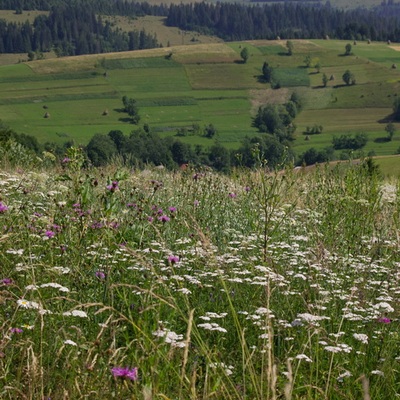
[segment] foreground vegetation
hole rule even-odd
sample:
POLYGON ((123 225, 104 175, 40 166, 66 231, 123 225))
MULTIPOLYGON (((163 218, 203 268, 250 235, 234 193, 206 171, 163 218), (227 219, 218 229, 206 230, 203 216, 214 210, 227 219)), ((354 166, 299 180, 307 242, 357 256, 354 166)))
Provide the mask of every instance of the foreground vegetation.
POLYGON ((4 399, 72 398, 91 399, 178 399, 326 399, 395 398, 399 392, 398 320, 399 316, 398 236, 400 209, 398 182, 383 181, 371 161, 329 169, 322 167, 311 174, 287 170, 284 174, 270 174, 262 161, 258 169, 238 171, 229 178, 203 170, 188 170, 173 174, 158 169, 128 170, 116 164, 108 169, 81 169, 83 158, 78 148, 71 148, 62 165, 44 170, 2 169, 0 214, 1 286, 0 396, 4 399))

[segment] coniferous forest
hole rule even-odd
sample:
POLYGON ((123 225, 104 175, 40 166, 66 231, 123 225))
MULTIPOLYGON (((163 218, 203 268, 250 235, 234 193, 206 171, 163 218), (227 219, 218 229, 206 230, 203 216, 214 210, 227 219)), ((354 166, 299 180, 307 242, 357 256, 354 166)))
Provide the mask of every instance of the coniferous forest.
POLYGON ((100 15, 121 15, 133 17, 148 15, 166 16, 166 25, 178 27, 184 30, 194 30, 202 33, 216 35, 225 40, 274 39, 278 36, 283 39, 318 38, 331 38, 351 40, 366 39, 384 41, 400 41, 399 3, 385 2, 373 10, 361 9, 343 11, 319 2, 289 2, 246 5, 223 3, 212 4, 204 3, 153 6, 146 3, 129 2, 122 0, 92 2, 87 0, 77 0, 70 2, 63 0, 0 0, 0 9, 8 9, 20 13, 30 10, 38 10, 49 11, 49 15, 39 15, 31 26, 28 22, 21 24, 0 20, 0 53, 17 53, 33 51, 47 52, 53 49, 61 56, 131 50, 158 47, 157 39, 143 31, 125 32, 118 28, 114 28, 108 21, 103 21, 100 15))

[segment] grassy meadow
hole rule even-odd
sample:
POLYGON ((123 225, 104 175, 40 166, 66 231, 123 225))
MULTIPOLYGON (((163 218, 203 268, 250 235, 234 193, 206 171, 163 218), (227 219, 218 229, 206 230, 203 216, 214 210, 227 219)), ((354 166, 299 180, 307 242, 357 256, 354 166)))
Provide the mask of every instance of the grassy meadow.
POLYGON ((234 399, 394 399, 400 394, 398 233, 400 220, 399 181, 385 180, 367 164, 340 163, 334 166, 272 174, 262 167, 252 171, 239 170, 229 177, 202 170, 189 170, 171 173, 161 169, 127 170, 117 161, 108 169, 81 169, 83 159, 79 148, 70 149, 62 165, 55 165, 49 154, 39 166, 20 149, 11 147, 1 158, 0 245, 1 264, 0 281, 0 398, 5 399, 234 399))
MULTIPOLYGON (((258 41, 227 43, 203 43, 140 51, 48 59, 13 65, 0 66, 0 119, 17 132, 31 134, 43 141, 63 142, 72 139, 77 144, 86 144, 95 133, 106 133, 116 128, 127 134, 137 127, 128 123, 125 114, 121 113, 123 95, 137 99, 142 124, 148 124, 150 128, 162 135, 175 135, 178 128, 212 124, 216 127, 218 141, 229 148, 236 149, 245 136, 258 134, 251 121, 260 105, 285 102, 295 90, 300 96, 304 106, 295 121, 297 128, 293 148, 299 155, 311 147, 318 149, 330 146, 333 135, 366 133, 369 141, 364 151, 382 155, 395 154, 399 147, 399 134, 395 133, 392 142, 385 141, 385 128, 392 112, 392 105, 398 94, 400 73, 392 64, 400 65, 400 53, 395 44, 358 42, 352 45, 352 55, 344 56, 346 41, 326 40, 294 40, 294 54, 287 57, 286 41, 258 41), (280 89, 273 90, 260 79, 262 66, 265 60, 274 68, 274 79, 280 83, 280 89), (306 142, 304 133, 308 126, 323 125, 323 134, 311 136, 306 142), (357 85, 345 86, 341 76, 348 69, 355 74, 357 85), (247 63, 242 62, 240 52, 245 46, 249 49, 250 57, 247 63), (331 78, 325 88, 322 84, 322 74, 331 78), (311 66, 307 68, 304 61, 307 55, 311 57, 311 66), (321 65, 318 73, 315 64, 321 65), (46 111, 51 117, 44 118, 46 111)), ((214 142, 201 136, 187 136, 180 139, 187 142, 209 146, 214 142)), ((398 131, 400 124, 395 122, 398 131)))

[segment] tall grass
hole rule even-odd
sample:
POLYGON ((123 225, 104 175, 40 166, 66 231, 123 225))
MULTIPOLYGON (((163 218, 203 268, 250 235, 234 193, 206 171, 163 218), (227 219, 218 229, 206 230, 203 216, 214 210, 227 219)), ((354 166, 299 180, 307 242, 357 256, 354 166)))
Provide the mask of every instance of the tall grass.
POLYGON ((203 169, 170 173, 160 169, 130 170, 118 163, 107 169, 82 169, 83 159, 79 149, 72 149, 61 166, 41 167, 38 159, 27 169, 25 161, 9 160, 2 154, 0 220, 0 303, 0 398, 5 399, 325 399, 395 398, 399 393, 398 310, 398 271, 399 185, 382 180, 371 164, 363 163, 334 169, 322 167, 314 173, 271 173, 264 164, 254 171, 237 171, 228 178, 203 169))

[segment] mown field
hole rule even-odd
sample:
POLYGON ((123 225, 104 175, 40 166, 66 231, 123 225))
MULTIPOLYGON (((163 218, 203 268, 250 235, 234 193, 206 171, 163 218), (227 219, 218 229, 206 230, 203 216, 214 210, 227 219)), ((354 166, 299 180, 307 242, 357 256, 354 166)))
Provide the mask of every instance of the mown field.
MULTIPOLYGON (((344 56, 346 41, 322 40, 306 41, 294 41, 294 54, 287 57, 285 41, 258 41, 230 43, 198 44, 142 51, 50 59, 0 67, 0 119, 16 131, 34 135, 42 141, 54 141, 60 143, 70 139, 85 145, 94 133, 106 133, 117 128, 127 134, 137 127, 127 122, 127 116, 121 111, 123 95, 137 99, 141 118, 140 125, 147 124, 162 135, 175 135, 178 128, 212 124, 217 128, 219 142, 230 148, 237 148, 244 136, 258 134, 252 124, 252 118, 260 105, 285 102, 294 90, 301 96, 304 106, 295 121, 297 128, 294 148, 298 155, 310 147, 320 149, 330 145, 333 135, 367 133, 369 141, 364 151, 384 155, 395 154, 400 145, 400 134, 395 133, 392 142, 384 142, 385 127, 390 119, 393 103, 399 91, 400 72, 391 65, 400 63, 400 53, 394 44, 358 42, 352 45, 352 55, 344 56), (282 88, 274 90, 260 80, 262 66, 265 60, 274 68, 274 76, 282 88), (341 77, 347 68, 355 74, 356 85, 346 87, 341 77), (323 126, 323 133, 305 139, 305 129, 316 124, 323 126), (245 46, 249 49, 250 57, 246 64, 241 61, 240 52, 245 46), (312 59, 311 68, 306 68, 304 58, 309 55, 312 59), (334 77, 323 87, 322 76, 334 77), (320 63, 320 73, 312 66, 320 63), (44 118, 46 111, 51 117, 44 118), (106 109, 109 115, 102 115, 106 109)), ((194 144, 212 145, 213 141, 199 136, 186 136, 181 139, 194 144)))

